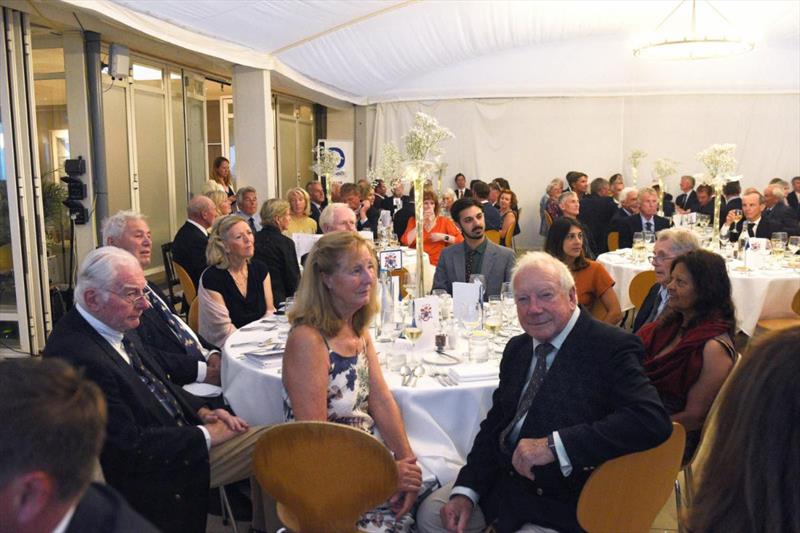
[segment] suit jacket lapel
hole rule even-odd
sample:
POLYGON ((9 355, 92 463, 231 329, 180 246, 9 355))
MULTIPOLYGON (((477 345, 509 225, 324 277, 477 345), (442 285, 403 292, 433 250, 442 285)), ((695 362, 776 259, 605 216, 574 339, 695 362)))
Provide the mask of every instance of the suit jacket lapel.
POLYGON ((124 371, 125 376, 130 369, 130 366, 109 342, 104 338, 75 310, 75 316, 78 328, 84 329, 95 344, 97 344, 116 367, 124 371))

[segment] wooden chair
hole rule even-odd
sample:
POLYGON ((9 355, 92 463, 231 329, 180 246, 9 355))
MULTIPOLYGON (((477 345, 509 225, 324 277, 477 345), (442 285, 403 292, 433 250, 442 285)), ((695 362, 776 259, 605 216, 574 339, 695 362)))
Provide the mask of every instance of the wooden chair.
POLYGON ((644 301, 650 289, 656 282, 655 272, 653 270, 649 270, 638 273, 631 281, 629 288, 629 297, 635 308, 639 309, 644 301))
POLYGON ((390 276, 399 278, 399 295, 401 299, 405 297, 407 293, 405 289, 405 285, 408 281, 409 271, 405 268, 393 269, 395 270, 390 271, 390 276))
POLYGON ((180 284, 180 281, 176 275, 173 267, 172 242, 168 242, 161 245, 162 254, 168 292, 171 303, 176 308, 181 299, 180 297, 175 295, 173 287, 180 284))
POLYGON ((757 322, 757 327, 766 331, 775 331, 800 325, 800 289, 795 294, 791 303, 791 308, 794 313, 799 316, 782 318, 766 319, 762 319, 757 322))
POLYGON ((191 303, 188 315, 188 325, 195 333, 199 333, 199 301, 196 297, 191 303))
POLYGON ((594 471, 583 488, 578 502, 577 511, 578 523, 589 533, 625 532, 629 533, 648 532, 655 518, 670 495, 674 481, 680 469, 685 439, 685 429, 679 424, 673 422, 673 432, 668 440, 653 449, 622 456, 605 462, 594 471))
POLYGON ((504 246, 513 249, 514 248, 513 243, 513 238, 516 225, 512 225, 508 230, 505 235, 503 241, 504 246))
POLYGON ((182 287, 185 300, 190 305, 193 303, 197 295, 196 288, 187 271, 178 263, 173 260, 172 263, 173 268, 179 280, 182 287))
POLYGON ((548 213, 545 209, 544 213, 544 218, 548 228, 553 225, 553 219, 549 212, 548 213))
POLYGON ((500 232, 497 230, 485 230, 485 234, 486 238, 495 244, 499 244, 500 242, 500 232))
POLYGON ((614 251, 619 249, 619 232, 613 231, 608 233, 607 240, 608 251, 614 251))
POLYGON ((266 431, 256 445, 253 464, 256 477, 262 488, 276 500, 279 519, 293 532, 356 532, 356 522, 363 513, 385 501, 395 492, 397 484, 397 472, 395 463, 389 450, 375 438, 360 430, 344 425, 325 422, 293 422, 275 426, 266 431))

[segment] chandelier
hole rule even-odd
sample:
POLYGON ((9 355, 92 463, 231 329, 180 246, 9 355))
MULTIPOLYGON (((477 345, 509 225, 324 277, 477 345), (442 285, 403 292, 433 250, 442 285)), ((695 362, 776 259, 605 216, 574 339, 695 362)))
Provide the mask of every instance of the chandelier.
POLYGON ((646 36, 633 50, 634 56, 668 60, 703 59, 727 56, 749 52, 754 48, 754 42, 741 34, 720 11, 707 0, 703 0, 700 6, 707 6, 703 13, 698 13, 698 6, 696 0, 691 0, 690 10, 683 7, 689 5, 688 0, 681 0, 678 4, 661 22, 650 35, 646 36))

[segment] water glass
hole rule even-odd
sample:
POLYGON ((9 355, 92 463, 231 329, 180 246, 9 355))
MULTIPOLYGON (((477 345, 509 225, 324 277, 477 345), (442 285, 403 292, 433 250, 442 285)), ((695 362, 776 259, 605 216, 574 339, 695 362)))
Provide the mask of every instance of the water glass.
POLYGON ((406 356, 405 352, 396 349, 392 349, 387 352, 386 359, 387 368, 391 371, 396 372, 400 370, 402 366, 406 364, 406 356))
POLYGON ((470 362, 477 363, 484 363, 488 361, 489 355, 489 337, 483 332, 476 331, 471 334, 468 339, 468 353, 470 362))

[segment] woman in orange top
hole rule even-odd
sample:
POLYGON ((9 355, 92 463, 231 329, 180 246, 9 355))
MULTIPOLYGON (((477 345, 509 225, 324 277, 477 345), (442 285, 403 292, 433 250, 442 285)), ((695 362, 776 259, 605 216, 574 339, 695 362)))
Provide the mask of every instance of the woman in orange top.
MULTIPOLYGON (((429 256, 431 265, 437 266, 441 251, 447 246, 463 242, 463 238, 459 230, 453 221, 446 217, 438 216, 439 204, 436 194, 431 191, 424 191, 423 196, 423 249, 429 256)), ((415 218, 410 218, 406 231, 401 238, 401 242, 411 247, 415 247, 416 235, 416 225, 415 218)))
POLYGON ((607 312, 603 321, 610 324, 617 325, 622 317, 621 306, 615 293, 612 289, 614 282, 602 264, 585 258, 583 250, 584 228, 577 220, 567 217, 563 217, 556 220, 549 229, 545 245, 545 251, 563 262, 570 270, 575 281, 578 303, 589 311, 593 308, 597 300, 601 301, 607 312))

